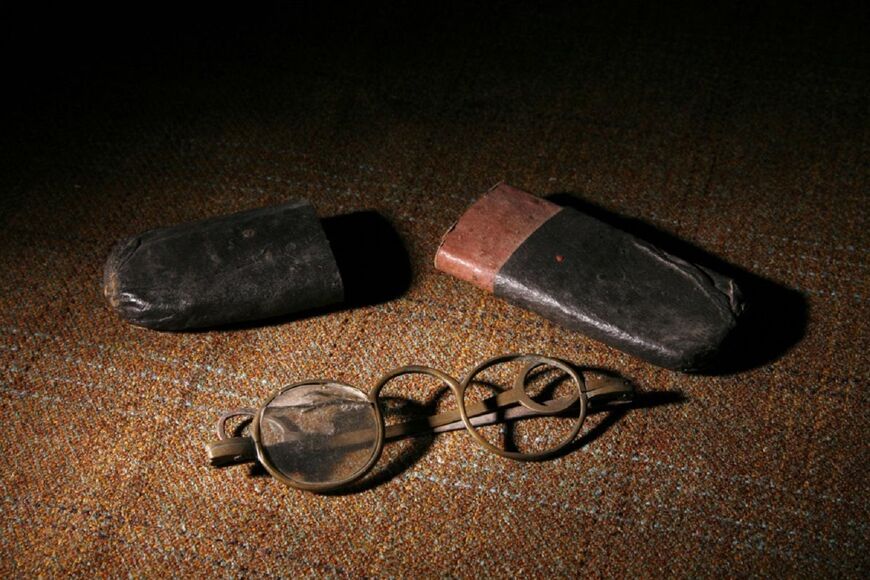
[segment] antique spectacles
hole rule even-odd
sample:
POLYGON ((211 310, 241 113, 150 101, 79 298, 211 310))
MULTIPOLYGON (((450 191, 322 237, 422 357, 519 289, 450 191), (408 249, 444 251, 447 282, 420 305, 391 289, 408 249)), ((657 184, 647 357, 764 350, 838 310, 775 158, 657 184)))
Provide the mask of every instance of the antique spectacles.
POLYGON ((590 407, 630 401, 635 391, 629 383, 614 376, 591 372, 581 373, 564 360, 537 355, 512 354, 492 358, 476 366, 460 381, 437 369, 413 365, 395 369, 384 375, 368 395, 358 388, 329 380, 309 380, 283 387, 272 394, 259 409, 239 409, 221 415, 217 425, 217 439, 206 446, 210 462, 215 468, 257 461, 276 479, 294 488, 318 492, 330 491, 347 485, 368 473, 380 458, 385 441, 465 428, 482 448, 504 457, 519 460, 542 460, 557 454, 577 438, 590 407), (428 375, 446 384, 458 401, 458 409, 385 426, 385 403, 381 394, 386 384, 402 375, 428 375), (484 426, 535 417, 558 417, 569 423, 557 440, 531 452, 502 448, 483 432, 484 426), (520 363, 511 387, 494 393, 479 385, 488 386, 484 378, 487 371, 505 363, 520 363), (561 394, 548 387, 539 392, 530 392, 530 376, 554 370, 567 380, 569 391, 561 394), (231 436, 226 433, 227 421, 235 416, 250 420, 249 436, 231 436))

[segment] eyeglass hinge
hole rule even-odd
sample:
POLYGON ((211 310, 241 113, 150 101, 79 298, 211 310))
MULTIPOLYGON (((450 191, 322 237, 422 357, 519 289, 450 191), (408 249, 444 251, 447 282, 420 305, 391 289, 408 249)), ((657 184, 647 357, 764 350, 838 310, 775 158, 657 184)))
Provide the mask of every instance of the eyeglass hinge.
POLYGON ((222 467, 253 462, 257 459, 255 446, 252 437, 232 437, 211 442, 206 447, 209 459, 212 466, 217 467, 222 467))
POLYGON ((620 377, 596 373, 589 373, 585 375, 586 389, 586 394, 590 402, 598 406, 606 404, 621 403, 627 403, 631 401, 635 392, 633 385, 628 381, 620 377))

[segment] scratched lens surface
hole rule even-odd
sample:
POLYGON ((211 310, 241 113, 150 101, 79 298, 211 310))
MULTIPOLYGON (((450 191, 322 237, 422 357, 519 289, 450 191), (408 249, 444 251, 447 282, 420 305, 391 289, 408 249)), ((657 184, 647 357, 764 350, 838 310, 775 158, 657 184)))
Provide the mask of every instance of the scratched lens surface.
POLYGON ((579 409, 570 402, 576 400, 578 388, 570 376, 562 370, 548 365, 542 365, 531 370, 526 377, 522 389, 533 402, 544 405, 553 404, 561 407, 571 405, 558 414, 547 414, 530 410, 521 404, 515 403, 497 409, 496 402, 499 396, 504 396, 513 389, 516 379, 524 370, 529 361, 515 360, 496 364, 478 373, 467 387, 463 398, 466 409, 478 434, 493 446, 504 451, 526 454, 548 453, 558 448, 570 435, 577 422, 579 409), (476 407, 482 410, 475 412, 476 407))
POLYGON ((260 422, 261 439, 264 455, 279 472, 294 481, 312 484, 336 483, 357 474, 368 462, 376 450, 378 429, 375 411, 365 394, 355 388, 332 383, 326 384, 298 386, 282 393, 269 403, 260 422))

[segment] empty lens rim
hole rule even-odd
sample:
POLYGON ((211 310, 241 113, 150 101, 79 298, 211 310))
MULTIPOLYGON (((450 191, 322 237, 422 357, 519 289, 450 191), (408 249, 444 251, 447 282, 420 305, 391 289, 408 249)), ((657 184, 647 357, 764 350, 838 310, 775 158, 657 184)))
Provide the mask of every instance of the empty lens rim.
POLYGON ((549 458, 574 441, 581 429, 586 417, 588 405, 584 378, 570 364, 559 359, 533 354, 508 354, 489 359, 477 365, 463 379, 458 388, 458 401, 460 414, 468 432, 482 447, 500 456, 516 460, 537 461, 549 458), (545 365, 557 368, 569 375, 577 387, 577 398, 580 410, 571 432, 553 448, 542 451, 529 453, 501 449, 488 441, 480 434, 472 423, 467 413, 464 396, 469 385, 483 371, 496 365, 513 361, 525 362, 526 366, 521 370, 511 389, 521 391, 518 395, 518 403, 532 410, 540 411, 541 404, 533 402, 524 389, 525 379, 534 368, 545 365))
POLYGON ((258 461, 272 476, 286 485, 298 489, 316 492, 323 492, 338 489, 355 481, 367 473, 378 461, 383 450, 385 429, 383 416, 376 400, 376 395, 366 393, 360 388, 332 380, 318 379, 304 381, 285 386, 273 392, 255 414, 251 426, 251 435, 254 441, 258 461), (281 395, 295 388, 313 385, 332 385, 355 390, 362 394, 364 399, 372 406, 375 416, 377 431, 376 442, 371 456, 363 466, 351 475, 341 480, 326 482, 305 482, 292 479, 280 471, 269 458, 264 449, 260 425, 267 408, 272 401, 281 395))

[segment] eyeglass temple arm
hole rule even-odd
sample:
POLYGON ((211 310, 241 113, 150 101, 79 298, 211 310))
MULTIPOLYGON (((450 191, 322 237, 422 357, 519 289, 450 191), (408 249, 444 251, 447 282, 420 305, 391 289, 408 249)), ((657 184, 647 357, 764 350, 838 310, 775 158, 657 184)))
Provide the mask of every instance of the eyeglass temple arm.
MULTIPOLYGON (((257 461, 255 444, 251 437, 226 435, 225 424, 228 419, 239 416, 253 418, 255 411, 251 409, 240 409, 223 414, 218 423, 218 440, 206 445, 211 466, 221 467, 257 461)), ((466 411, 473 426, 480 426, 542 414, 537 411, 516 404, 519 400, 513 388, 482 401, 466 406, 466 411)), ((451 410, 427 417, 416 418, 406 422, 390 425, 385 428, 385 440, 391 440, 431 433, 446 432, 465 428, 459 410, 451 410)), ((586 389, 585 393, 591 408, 600 408, 610 403, 624 403, 629 401, 634 392, 633 385, 614 376, 587 373, 585 377, 586 389)), ((577 395, 553 399, 543 404, 563 410, 577 395)), ((349 439, 343 443, 353 443, 357 439, 348 432, 349 439)))
POLYGON ((256 411, 250 408, 243 408, 225 413, 218 419, 217 430, 219 439, 210 443, 206 446, 211 466, 222 467, 253 462, 257 461, 256 449, 253 438, 248 436, 229 436, 226 431, 226 422, 230 419, 236 417, 244 417, 252 420, 256 411))
POLYGON ((209 443, 206 447, 210 462, 213 467, 222 467, 239 464, 256 462, 257 458, 256 451, 253 438, 246 436, 236 436, 228 439, 220 439, 209 443))
MULTIPOLYGON (((542 413, 520 405, 504 409, 518 402, 516 390, 510 389, 482 401, 466 406, 466 411, 472 425, 479 426, 488 425, 503 421, 538 415, 542 413)), ((386 426, 385 439, 389 440, 431 433, 445 432, 464 428, 460 413, 457 409, 428 417, 416 418, 407 422, 386 426)), ((622 403, 629 402, 634 392, 634 388, 629 382, 617 377, 601 374, 585 373, 586 388, 585 393, 592 408, 600 408, 610 403, 622 403)), ((576 400, 576 395, 549 400, 543 404, 563 409, 566 402, 571 399, 576 400)))

